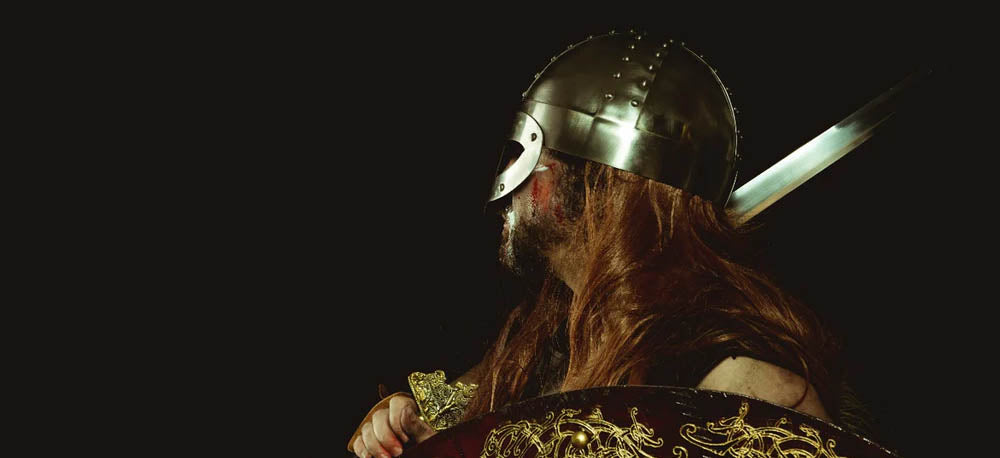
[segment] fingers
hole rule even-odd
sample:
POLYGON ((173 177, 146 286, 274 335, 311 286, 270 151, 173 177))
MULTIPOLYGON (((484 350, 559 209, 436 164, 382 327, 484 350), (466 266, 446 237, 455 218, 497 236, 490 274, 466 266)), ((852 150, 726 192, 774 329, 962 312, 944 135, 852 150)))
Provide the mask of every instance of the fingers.
POLYGON ((378 408, 370 416, 371 421, 363 424, 360 437, 353 442, 352 446, 356 455, 360 458, 384 458, 397 457, 403 453, 403 443, 409 443, 412 438, 417 444, 436 434, 435 430, 420 418, 415 401, 407 396, 396 396, 389 399, 388 408, 378 408))
POLYGON ((366 447, 366 450, 370 456, 377 458, 389 458, 389 454, 381 445, 375 437, 372 423, 365 423, 362 430, 362 437, 366 447))
POLYGON ((436 431, 426 423, 419 419, 419 415, 417 414, 415 405, 408 405, 404 406, 401 416, 401 425, 403 429, 409 436, 413 438, 419 443, 436 434, 436 431))
POLYGON ((402 418, 403 408, 409 404, 415 404, 414 400, 406 396, 396 396, 390 399, 389 410, 389 424, 391 429, 402 442, 406 443, 410 441, 409 437, 403 429, 401 421, 402 418))
POLYGON ((383 448, 388 451, 395 457, 402 453, 402 445, 394 433, 389 424, 389 409, 380 409, 373 414, 372 421, 374 435, 383 448))
POLYGON ((353 446, 355 454, 360 458, 367 458, 371 455, 368 453, 364 443, 363 438, 360 436, 354 441, 353 446))

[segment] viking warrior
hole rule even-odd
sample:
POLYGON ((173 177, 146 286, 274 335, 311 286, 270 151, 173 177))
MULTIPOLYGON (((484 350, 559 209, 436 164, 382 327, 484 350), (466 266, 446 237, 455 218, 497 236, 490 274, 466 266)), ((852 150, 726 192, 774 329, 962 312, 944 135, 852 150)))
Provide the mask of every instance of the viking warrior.
MULTIPOLYGON (((741 394, 799 411, 835 424, 844 423, 837 341, 809 308, 781 290, 767 275, 756 269, 747 248, 743 222, 776 197, 758 198, 755 204, 738 208, 731 203, 740 155, 737 122, 728 91, 712 67, 684 44, 636 32, 599 35, 567 48, 541 71, 525 93, 489 196, 488 210, 502 212, 504 223, 499 256, 502 263, 531 285, 531 295, 511 312, 497 339, 479 364, 457 379, 466 388, 479 385, 460 408, 449 411, 455 421, 472 419, 519 400, 594 387, 644 385, 691 387, 741 394)), ((409 396, 392 396, 372 411, 348 446, 358 457, 395 456, 439 430, 409 396)))

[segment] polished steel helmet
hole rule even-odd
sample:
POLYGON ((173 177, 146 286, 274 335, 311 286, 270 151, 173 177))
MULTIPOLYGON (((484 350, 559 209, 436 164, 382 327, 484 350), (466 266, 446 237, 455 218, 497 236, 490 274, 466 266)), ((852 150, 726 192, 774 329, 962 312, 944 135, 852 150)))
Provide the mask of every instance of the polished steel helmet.
POLYGON ((618 33, 613 32, 569 46, 543 69, 525 93, 509 139, 519 145, 520 156, 497 176, 489 197, 491 202, 511 192, 528 178, 536 166, 543 146, 551 149, 627 171, 682 189, 722 205, 728 200, 736 180, 737 134, 734 112, 727 90, 712 67, 682 43, 675 43, 671 40, 654 40, 640 32, 618 33))

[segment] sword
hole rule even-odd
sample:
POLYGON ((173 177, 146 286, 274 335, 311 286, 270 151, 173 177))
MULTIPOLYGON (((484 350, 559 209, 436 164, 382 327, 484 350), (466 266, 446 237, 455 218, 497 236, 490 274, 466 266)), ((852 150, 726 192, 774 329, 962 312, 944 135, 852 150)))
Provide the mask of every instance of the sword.
POLYGON ((892 115, 899 103, 901 94, 931 73, 929 67, 913 72, 903 80, 838 123, 803 145, 733 192, 725 209, 736 227, 742 225, 873 136, 874 130, 892 115))

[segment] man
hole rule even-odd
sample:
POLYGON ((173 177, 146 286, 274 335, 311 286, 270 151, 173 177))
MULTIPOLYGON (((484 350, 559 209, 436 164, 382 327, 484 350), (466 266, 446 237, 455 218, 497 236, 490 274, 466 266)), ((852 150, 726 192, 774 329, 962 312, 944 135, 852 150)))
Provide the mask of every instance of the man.
MULTIPOLYGON (((481 362, 458 380, 480 385, 463 414, 467 419, 529 397, 590 387, 626 384, 689 386, 745 394, 837 422, 836 344, 811 311, 779 290, 767 277, 752 268, 739 232, 723 209, 735 182, 737 132, 735 116, 725 88, 711 67, 682 44, 630 32, 592 37, 555 57, 526 92, 511 138, 514 143, 490 192, 491 205, 505 216, 499 255, 502 263, 524 279, 531 294, 511 313, 498 338, 481 362)), ((393 397, 384 408, 375 409, 350 445, 357 456, 398 456, 408 441, 420 442, 435 432, 418 418, 414 401, 406 397, 393 397)))

